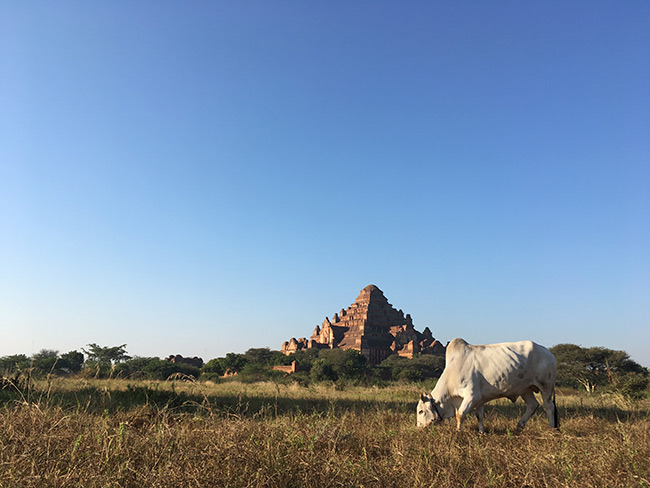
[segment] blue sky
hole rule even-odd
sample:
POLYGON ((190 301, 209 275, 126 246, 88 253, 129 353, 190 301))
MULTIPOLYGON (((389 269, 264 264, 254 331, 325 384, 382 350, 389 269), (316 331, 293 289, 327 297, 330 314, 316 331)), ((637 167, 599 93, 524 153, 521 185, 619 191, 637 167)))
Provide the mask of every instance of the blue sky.
POLYGON ((38 352, 42 347, 67 352, 93 342, 105 345, 127 344, 128 353, 141 356, 198 355, 206 359, 255 347, 279 348, 284 339, 309 335, 316 324, 352 303, 363 286, 376 283, 394 306, 412 315, 416 328, 429 327, 441 342, 460 336, 475 344, 529 338, 549 346, 565 342, 623 349, 650 367, 650 5, 646 2, 303 2, 115 2, 11 2, 0 7, 0 340, 0 355, 38 352))

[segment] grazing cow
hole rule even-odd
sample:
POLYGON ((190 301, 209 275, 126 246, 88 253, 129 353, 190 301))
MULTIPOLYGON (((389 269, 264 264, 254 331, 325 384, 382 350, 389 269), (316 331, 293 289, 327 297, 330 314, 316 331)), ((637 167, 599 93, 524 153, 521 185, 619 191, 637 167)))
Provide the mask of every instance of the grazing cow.
POLYGON ((451 341, 447 347, 445 368, 430 396, 423 393, 417 407, 417 427, 424 427, 433 422, 456 416, 458 431, 465 416, 472 410, 476 410, 479 430, 483 434, 484 404, 494 399, 505 397, 514 402, 520 395, 527 404, 527 408, 517 425, 517 432, 521 430, 539 406, 534 394, 540 391, 551 428, 557 428, 559 424, 557 409, 555 403, 556 360, 552 353, 546 348, 531 341, 525 341, 483 345, 471 345, 462 339, 456 338, 451 341))

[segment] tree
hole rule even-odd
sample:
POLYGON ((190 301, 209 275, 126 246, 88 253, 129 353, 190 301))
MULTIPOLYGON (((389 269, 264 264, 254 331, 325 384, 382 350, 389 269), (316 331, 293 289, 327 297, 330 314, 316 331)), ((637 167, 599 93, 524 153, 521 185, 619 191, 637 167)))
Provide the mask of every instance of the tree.
POLYGON ((88 357, 86 364, 86 371, 96 377, 102 377, 110 375, 113 371, 114 366, 131 358, 126 353, 126 344, 110 347, 103 347, 91 342, 88 346, 88 349, 81 349, 88 357))
POLYGON ((297 351, 285 357, 288 360, 282 364, 286 365, 291 364, 291 362, 295 360, 300 370, 307 372, 311 370, 313 362, 318 358, 320 350, 316 348, 312 348, 310 349, 305 349, 297 351))
POLYGON ((293 360, 290 356, 286 355, 280 351, 275 350, 271 351, 272 355, 267 364, 272 366, 279 365, 290 365, 293 360))
POLYGON ((358 351, 353 349, 344 350, 340 349, 323 349, 319 355, 319 359, 323 359, 340 378, 352 379, 360 377, 366 365, 366 359, 364 355, 358 351))
POLYGON ((15 372, 29 368, 29 360, 26 355, 22 354, 14 355, 5 356, 0 358, 0 373, 12 374, 15 372))
POLYGON ((631 372, 625 375, 620 381, 617 387, 618 391, 629 398, 638 399, 643 397, 649 386, 649 380, 648 375, 644 375, 640 373, 631 372))
MULTIPOLYGON (((558 374, 557 378, 558 384, 576 387, 580 385, 588 392, 593 392, 597 387, 610 386, 617 388, 627 375, 636 374, 647 377, 648 371, 630 358, 626 351, 614 350, 602 347, 584 348, 574 344, 558 344, 550 349, 556 357, 558 374)), ((638 385, 642 382, 631 380, 625 384, 632 385, 638 385)))
POLYGON ((232 373, 239 372, 247 364, 247 360, 245 356, 241 354, 233 353, 227 353, 226 358, 220 358, 220 361, 225 371, 228 371, 232 373))
POLYGON ((310 379, 317 382, 320 381, 324 381, 328 380, 332 381, 336 381, 339 377, 330 364, 324 359, 316 359, 313 363, 311 368, 310 375, 310 379))
POLYGON ((173 375, 177 373, 187 376, 198 377, 200 373, 200 369, 195 366, 183 363, 174 363, 157 358, 153 358, 145 365, 144 370, 150 379, 156 379, 167 380, 173 375))
POLYGON ((84 355, 76 351, 71 351, 60 356, 56 350, 43 349, 31 357, 31 365, 37 373, 46 374, 53 374, 62 375, 79 373, 84 361, 84 355))
POLYGON ((437 378, 441 375, 445 365, 445 358, 440 356, 426 354, 410 359, 395 355, 391 355, 378 366, 383 372, 383 377, 389 379, 405 381, 419 381, 432 378, 437 378))
POLYGON ((116 364, 113 369, 113 374, 115 377, 126 378, 147 378, 148 376, 145 369, 150 361, 155 360, 159 360, 158 358, 150 357, 141 357, 137 356, 127 360, 116 364))
POLYGON ((103 347, 93 343, 92 343, 88 345, 89 350, 83 349, 81 350, 88 356, 88 360, 103 365, 111 366, 117 363, 130 359, 130 357, 126 353, 126 343, 119 346, 107 347, 103 347))
POLYGON ((245 359, 248 364, 255 364, 264 366, 268 364, 273 357, 273 352, 267 347, 265 348, 252 348, 247 350, 244 355, 245 359))
POLYGON ((213 358, 203 365, 202 372, 204 373, 217 375, 222 377, 225 372, 225 369, 222 364, 220 358, 213 358))
POLYGON ((57 364, 58 360, 58 351, 46 349, 43 349, 36 353, 32 356, 32 364, 35 369, 44 374, 53 373, 57 364))
POLYGON ((183 363, 174 363, 154 357, 137 357, 115 364, 112 373, 116 377, 139 379, 167 380, 176 373, 197 378, 201 371, 197 367, 183 363))
POLYGON ((75 374, 79 373, 81 371, 84 361, 84 355, 78 351, 74 350, 64 354, 60 355, 59 361, 60 367, 62 370, 68 373, 75 374))

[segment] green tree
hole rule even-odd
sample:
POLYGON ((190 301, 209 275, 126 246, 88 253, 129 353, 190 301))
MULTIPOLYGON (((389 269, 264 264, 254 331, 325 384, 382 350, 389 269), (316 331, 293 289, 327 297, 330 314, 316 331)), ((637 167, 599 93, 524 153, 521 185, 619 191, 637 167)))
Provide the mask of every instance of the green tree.
MULTIPOLYGON (((556 357, 557 365, 557 380, 560 385, 577 387, 581 386, 591 393, 598 387, 608 386, 617 388, 627 375, 635 374, 647 377, 648 371, 630 358, 625 351, 615 350, 599 347, 584 348, 574 344, 558 344, 550 349, 556 357)), ((630 385, 641 383, 630 381, 630 385)))
POLYGON ((131 358, 126 353, 126 344, 110 347, 106 346, 102 347, 94 343, 88 344, 88 349, 81 349, 88 357, 85 365, 85 369, 88 373, 87 374, 97 377, 104 377, 112 374, 114 366, 131 358))
POLYGON ((331 364, 330 364, 324 359, 316 359, 312 364, 310 372, 310 379, 315 382, 331 380, 329 381, 335 381, 339 378, 338 374, 334 370, 331 364))
POLYGON ((255 364, 264 366, 270 363, 270 362, 273 357, 273 352, 267 347, 265 348, 253 348, 249 349, 243 354, 247 364, 255 364))
POLYGON ((135 357, 114 365, 112 373, 116 377, 139 379, 168 380, 174 374, 179 373, 187 376, 198 377, 200 373, 199 368, 183 363, 174 363, 154 357, 135 357))
POLYGON ((268 363, 270 365, 290 365, 293 360, 291 357, 286 355, 280 351, 275 350, 271 351, 272 355, 268 363))
POLYGON ((14 355, 4 356, 0 358, 0 373, 11 374, 29 368, 29 358, 23 354, 14 355))
POLYGON ((635 399, 643 398, 647 393, 649 385, 649 380, 648 375, 644 375, 641 373, 636 373, 632 372, 627 374, 622 377, 617 386, 617 390, 624 395, 630 398, 635 399))
POLYGON ((102 365, 107 365, 111 366, 117 363, 130 359, 126 352, 126 343, 119 346, 108 347, 108 346, 103 347, 93 343, 88 344, 88 349, 81 349, 88 356, 88 360, 95 362, 102 365))
POLYGON ((409 359, 395 355, 391 355, 380 364, 379 368, 382 372, 382 377, 388 379, 406 381, 419 381, 432 378, 437 378, 441 375, 445 365, 445 361, 444 357, 433 355, 422 355, 409 359))
POLYGON ((353 349, 346 350, 338 349, 323 349, 319 355, 319 359, 323 359, 326 363, 330 365, 333 371, 337 374, 339 378, 351 379, 358 378, 362 375, 366 365, 366 357, 358 351, 353 349))
POLYGON ((150 361, 159 360, 159 358, 151 357, 143 357, 137 356, 127 360, 116 364, 113 368, 113 376, 123 378, 143 379, 151 377, 146 373, 146 368, 150 361))
POLYGON ((297 351, 285 357, 287 358, 286 362, 279 364, 283 364, 287 365, 291 363, 294 359, 297 364, 300 371, 306 372, 310 371, 313 363, 319 356, 320 350, 316 348, 308 349, 297 351))
POLYGON ((249 382, 273 380, 283 380, 286 376, 284 372, 275 371, 269 366, 258 363, 248 363, 240 370, 238 377, 239 381, 249 382))
POLYGON ((83 366, 84 360, 84 355, 78 351, 74 350, 64 354, 60 355, 59 361, 60 369, 68 373, 72 374, 76 374, 80 372, 83 366))
POLYGON ((200 373, 200 368, 183 363, 174 363, 156 358, 152 358, 146 365, 144 369, 150 379, 168 380, 173 374, 180 374, 197 378, 200 373))
POLYGON ((224 368, 224 370, 229 371, 232 373, 241 371, 247 363, 247 359, 244 355, 235 353, 227 353, 225 358, 220 358, 221 363, 224 368))
POLYGON ((84 358, 83 354, 77 351, 71 351, 59 356, 58 351, 46 349, 43 349, 31 357, 31 365, 38 374, 49 374, 66 375, 79 373, 84 362, 84 358))
POLYGON ((43 349, 36 353, 31 358, 33 367, 39 372, 45 374, 54 373, 57 363, 59 359, 57 350, 43 349))
POLYGON ((225 369, 220 359, 218 358, 214 358, 205 363, 202 369, 203 373, 216 375, 221 376, 225 373, 225 369))

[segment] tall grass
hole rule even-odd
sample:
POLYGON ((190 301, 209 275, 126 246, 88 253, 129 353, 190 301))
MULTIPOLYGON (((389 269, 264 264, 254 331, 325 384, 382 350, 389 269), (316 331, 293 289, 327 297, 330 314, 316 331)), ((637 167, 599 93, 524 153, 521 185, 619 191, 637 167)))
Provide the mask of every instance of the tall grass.
POLYGON ((520 435, 513 434, 517 418, 524 410, 523 403, 495 402, 486 411, 486 435, 478 434, 475 420, 469 420, 460 433, 455 431, 455 421, 422 430, 416 429, 414 410, 419 390, 415 387, 368 388, 300 387, 273 384, 218 384, 67 380, 38 383, 25 395, 2 391, 0 415, 0 487, 72 486, 87 487, 153 486, 157 487, 200 486, 236 487, 251 486, 291 487, 296 486, 429 486, 442 487, 463 486, 528 487, 554 486, 650 486, 650 401, 631 402, 622 397, 589 396, 570 391, 557 392, 563 427, 553 432, 542 412, 535 415, 520 435))

